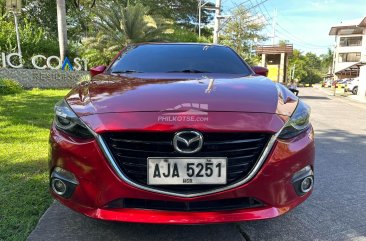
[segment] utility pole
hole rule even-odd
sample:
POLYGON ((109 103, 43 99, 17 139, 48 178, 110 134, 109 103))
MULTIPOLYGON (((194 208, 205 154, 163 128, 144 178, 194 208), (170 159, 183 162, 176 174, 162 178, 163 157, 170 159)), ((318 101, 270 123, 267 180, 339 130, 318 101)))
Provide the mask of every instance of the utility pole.
POLYGON ((66 11, 65 0, 56 0, 57 4, 57 17, 58 31, 59 45, 60 51, 60 55, 61 61, 64 61, 67 50, 67 36, 66 17, 66 11))
POLYGON ((295 63, 292 69, 292 74, 291 79, 294 80, 296 67, 296 65, 295 63))
POLYGON ((199 31, 198 29, 199 35, 199 39, 201 36, 201 27, 202 9, 215 10, 216 10, 216 8, 211 6, 206 6, 206 5, 211 2, 205 1, 207 2, 202 3, 202 0, 198 0, 198 7, 199 15, 198 19, 199 23, 198 22, 199 27, 198 25, 199 31))
POLYGON ((13 13, 15 26, 16 30, 17 45, 18 49, 18 53, 21 57, 22 54, 20 40, 19 26, 18 22, 18 18, 17 14, 21 12, 22 4, 21 0, 7 0, 6 3, 6 8, 7 8, 9 12, 13 13))
POLYGON ((275 9, 273 15, 272 30, 272 44, 275 45, 276 31, 276 21, 277 13, 277 9, 275 9))
POLYGON ((21 57, 22 55, 20 40, 20 36, 19 31, 18 18, 17 13, 14 11, 13 10, 14 19, 16 30, 17 43, 18 49, 18 53, 21 57))
POLYGON ((198 7, 199 15, 198 19, 199 23, 198 25, 199 25, 198 29, 199 27, 199 39, 201 36, 201 22, 202 14, 202 10, 206 4, 210 3, 208 2, 202 3, 202 0, 198 0, 198 7))
POLYGON ((199 17, 198 21, 199 21, 198 25, 199 31, 198 29, 199 33, 199 38, 201 38, 201 16, 202 12, 201 14, 202 8, 202 0, 199 0, 198 5, 199 16, 198 19, 199 17))
POLYGON ((258 40, 256 36, 254 39, 250 41, 250 54, 249 52, 250 59, 252 57, 253 47, 253 42, 256 43, 257 43, 258 40))
POLYGON ((218 44, 219 40, 218 38, 219 36, 220 23, 221 13, 221 0, 216 0, 215 9, 215 17, 213 38, 213 42, 214 44, 218 44))

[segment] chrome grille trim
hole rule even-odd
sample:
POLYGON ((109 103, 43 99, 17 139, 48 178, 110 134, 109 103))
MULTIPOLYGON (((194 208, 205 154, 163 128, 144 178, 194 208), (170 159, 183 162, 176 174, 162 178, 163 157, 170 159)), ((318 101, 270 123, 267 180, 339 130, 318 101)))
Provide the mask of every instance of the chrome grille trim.
POLYGON ((96 134, 96 139, 103 152, 109 163, 117 175, 124 181, 130 185, 146 191, 148 191, 161 194, 174 196, 188 198, 196 197, 211 194, 228 190, 242 185, 250 181, 258 172, 267 158, 272 148, 276 142, 278 136, 282 129, 279 132, 272 136, 263 150, 258 160, 255 165, 249 173, 244 179, 240 181, 224 187, 219 187, 219 188, 201 192, 197 193, 188 193, 190 194, 179 193, 172 191, 167 191, 159 190, 146 186, 141 185, 136 183, 132 181, 121 171, 114 158, 109 148, 104 140, 101 135, 96 134))

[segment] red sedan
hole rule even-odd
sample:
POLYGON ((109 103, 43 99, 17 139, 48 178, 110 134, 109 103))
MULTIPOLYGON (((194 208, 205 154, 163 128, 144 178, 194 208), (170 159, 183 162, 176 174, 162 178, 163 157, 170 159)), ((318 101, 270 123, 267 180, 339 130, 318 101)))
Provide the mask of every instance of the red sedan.
POLYGON ((53 196, 63 204, 89 217, 106 220, 149 223, 192 224, 228 222, 273 218, 289 211, 308 198, 313 189, 314 139, 313 130, 309 120, 310 108, 283 86, 275 83, 260 74, 267 72, 260 68, 251 68, 229 47, 218 45, 196 44, 161 43, 132 45, 123 49, 108 67, 100 66, 91 70, 92 80, 77 86, 55 106, 55 119, 51 128, 50 143, 50 188, 53 196))

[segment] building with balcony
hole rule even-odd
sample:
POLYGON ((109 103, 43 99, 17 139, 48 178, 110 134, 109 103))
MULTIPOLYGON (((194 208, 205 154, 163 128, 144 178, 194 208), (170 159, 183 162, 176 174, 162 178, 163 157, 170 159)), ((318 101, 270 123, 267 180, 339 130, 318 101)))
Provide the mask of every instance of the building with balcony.
POLYGON ((333 72, 335 80, 336 79, 359 77, 360 67, 361 66, 366 64, 366 17, 364 18, 350 21, 346 21, 332 27, 328 35, 335 37, 335 45, 333 63, 333 72))

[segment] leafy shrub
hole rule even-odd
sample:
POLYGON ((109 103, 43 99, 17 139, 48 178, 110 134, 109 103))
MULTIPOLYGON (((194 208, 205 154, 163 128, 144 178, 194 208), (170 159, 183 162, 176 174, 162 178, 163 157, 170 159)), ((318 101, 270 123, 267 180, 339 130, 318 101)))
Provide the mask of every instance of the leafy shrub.
POLYGON ((316 72, 317 71, 311 71, 311 70, 307 72, 306 76, 303 76, 305 77, 301 79, 301 83, 308 84, 313 84, 321 82, 322 80, 321 74, 316 72))
POLYGON ((171 32, 169 33, 164 33, 163 35, 163 39, 164 39, 168 42, 194 42, 211 43, 212 41, 208 38, 204 36, 203 35, 200 39, 197 34, 189 30, 179 26, 173 26, 173 28, 171 32))
MULTIPOLYGON (((25 68, 32 68, 30 60, 34 55, 41 54, 47 56, 55 55, 58 56, 59 54, 59 50, 58 43, 56 38, 48 38, 46 33, 44 29, 38 26, 26 19, 23 19, 20 24, 19 30, 20 32, 20 37, 22 52, 22 56, 25 61, 25 68)), ((10 17, 8 18, 0 17, 0 52, 4 52, 8 54, 17 52, 17 45, 15 29, 14 23, 10 17)))
POLYGON ((9 79, 1 79, 0 77, 0 95, 4 95, 13 94, 19 93, 23 91, 23 89, 19 82, 9 79))
POLYGON ((79 50, 82 58, 88 59, 88 65, 92 67, 103 65, 108 65, 115 55, 121 50, 122 50, 123 46, 117 46, 112 43, 110 38, 106 35, 102 34, 98 34, 96 37, 92 37, 83 39, 82 44, 79 50))

